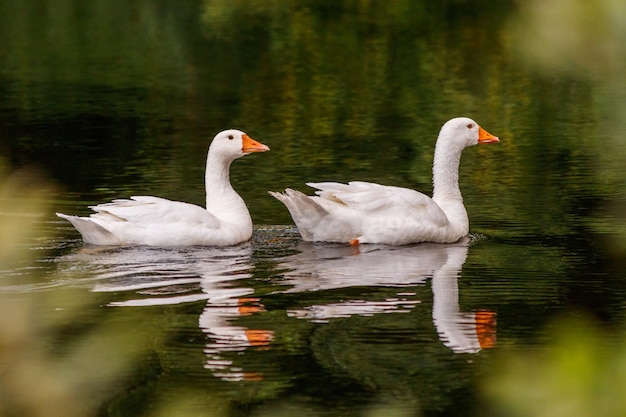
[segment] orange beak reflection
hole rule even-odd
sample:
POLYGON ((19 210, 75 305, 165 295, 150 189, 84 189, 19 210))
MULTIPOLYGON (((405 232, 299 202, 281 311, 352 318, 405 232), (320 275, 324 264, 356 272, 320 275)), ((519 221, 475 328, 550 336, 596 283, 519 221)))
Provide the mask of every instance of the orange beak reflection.
POLYGON ((476 333, 480 347, 484 349, 487 348, 492 348, 496 346, 496 325, 497 327, 496 313, 492 311, 484 310, 475 311, 476 333))

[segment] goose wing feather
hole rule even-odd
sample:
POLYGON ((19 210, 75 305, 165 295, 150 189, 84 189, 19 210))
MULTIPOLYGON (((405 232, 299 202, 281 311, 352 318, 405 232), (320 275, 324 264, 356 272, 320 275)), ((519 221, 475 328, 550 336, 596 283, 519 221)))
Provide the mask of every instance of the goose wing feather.
POLYGON ((306 184, 317 189, 316 194, 323 200, 342 204, 356 210, 373 215, 384 216, 394 216, 401 215, 405 218, 411 217, 418 221, 427 221, 437 226, 445 226, 448 222, 448 218, 441 208, 429 197, 417 191, 405 188, 393 186, 388 186, 367 182, 356 181, 345 184, 332 182, 308 183, 306 184))
POLYGON ((211 228, 219 228, 220 224, 219 220, 212 214, 203 208, 197 205, 150 196, 133 196, 129 199, 118 199, 111 202, 91 207, 96 213, 91 216, 95 218, 110 221, 125 221, 138 224, 148 225, 161 224, 165 223, 169 224, 181 222, 188 224, 196 224, 211 228))

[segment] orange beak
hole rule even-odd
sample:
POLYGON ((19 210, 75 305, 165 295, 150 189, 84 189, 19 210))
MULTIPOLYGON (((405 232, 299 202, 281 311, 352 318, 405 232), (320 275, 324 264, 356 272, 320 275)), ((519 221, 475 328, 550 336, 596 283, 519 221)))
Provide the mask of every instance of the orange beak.
POLYGON ((242 150, 244 153, 261 152, 269 151, 271 149, 265 145, 250 138, 247 134, 242 134, 242 150))
POLYGON ((489 133, 479 126, 479 134, 478 143, 481 144, 497 143, 499 142, 499 138, 489 133))

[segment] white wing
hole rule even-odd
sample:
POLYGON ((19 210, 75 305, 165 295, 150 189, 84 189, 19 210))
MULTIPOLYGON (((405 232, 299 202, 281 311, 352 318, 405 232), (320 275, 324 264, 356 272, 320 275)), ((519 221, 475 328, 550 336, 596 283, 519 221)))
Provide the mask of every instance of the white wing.
POLYGON ((153 225, 166 223, 171 224, 181 222, 188 224, 198 224, 198 226, 213 228, 219 228, 219 220, 205 209, 199 206, 187 203, 169 200, 157 197, 147 196, 132 196, 130 200, 126 199, 121 199, 91 207, 96 213, 91 216, 98 219, 124 221, 146 225, 153 225))
POLYGON ((419 222, 428 221, 437 226, 444 226, 449 223, 447 217, 441 208, 429 197, 416 191, 405 188, 358 181, 345 184, 332 182, 312 183, 306 184, 317 189, 316 193, 322 200, 342 204, 359 211, 378 216, 402 216, 419 222))

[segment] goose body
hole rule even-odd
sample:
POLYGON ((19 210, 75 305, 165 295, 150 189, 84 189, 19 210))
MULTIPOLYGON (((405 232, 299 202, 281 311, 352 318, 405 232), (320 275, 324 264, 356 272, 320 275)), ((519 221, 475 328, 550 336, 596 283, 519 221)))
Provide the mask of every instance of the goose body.
POLYGON ((469 221, 458 183, 458 175, 461 153, 467 146, 499 142, 498 138, 488 133, 471 119, 462 117, 452 119, 444 124, 437 139, 433 165, 433 198, 412 189, 356 181, 345 184, 333 182, 306 183, 316 189, 316 196, 308 196, 301 192, 286 188, 285 193, 269 192, 287 207, 303 239, 309 241, 341 242, 354 244, 363 243, 375 243, 397 245, 424 242, 447 243, 455 242, 469 233, 469 221))
POLYGON ((134 196, 129 199, 121 199, 91 207, 96 212, 88 217, 81 217, 57 213, 58 216, 69 221, 81 234, 86 243, 97 245, 117 245, 186 246, 198 245, 211 246, 225 246, 237 244, 250 239, 252 232, 252 221, 245 203, 232 187, 229 177, 230 164, 236 159, 251 153, 268 151, 269 147, 252 139, 246 134, 238 130, 226 130, 217 134, 210 145, 208 152, 205 177, 206 195, 206 208, 187 203, 149 196, 134 196))

